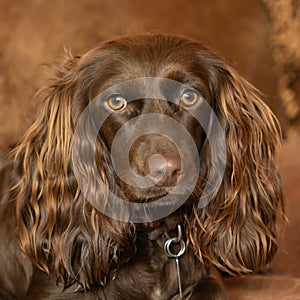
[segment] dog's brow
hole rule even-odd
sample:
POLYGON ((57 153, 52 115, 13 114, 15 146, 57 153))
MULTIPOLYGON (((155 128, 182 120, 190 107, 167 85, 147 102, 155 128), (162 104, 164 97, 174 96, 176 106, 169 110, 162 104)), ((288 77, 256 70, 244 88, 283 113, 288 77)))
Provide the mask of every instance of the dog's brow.
MULTIPOLYGON (((181 83, 186 83, 188 82, 188 78, 187 74, 179 70, 179 68, 178 66, 178 69, 174 70, 173 70, 169 72, 165 75, 166 77, 172 80, 174 80, 181 83)), ((181 67, 182 69, 182 66, 181 67)))

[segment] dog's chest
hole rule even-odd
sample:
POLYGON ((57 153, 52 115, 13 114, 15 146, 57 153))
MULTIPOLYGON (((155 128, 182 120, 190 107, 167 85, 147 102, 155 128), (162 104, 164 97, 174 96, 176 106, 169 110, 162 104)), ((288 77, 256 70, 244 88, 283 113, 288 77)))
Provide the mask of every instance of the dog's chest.
MULTIPOLYGON (((168 259, 160 269, 160 270, 157 269, 155 273, 156 273, 157 280, 153 287, 152 292, 150 296, 150 299, 170 299, 171 296, 178 293, 179 291, 178 281, 176 269, 175 264, 175 260, 172 260, 168 259)), ((183 270, 183 265, 182 268, 183 270)))
MULTIPOLYGON (((124 282, 125 277, 127 280, 127 292, 132 298, 128 297, 128 299, 147 299, 164 300, 171 299, 177 296, 179 292, 178 277, 175 259, 168 257, 164 250, 164 244, 167 238, 163 236, 156 240, 140 239, 137 244, 138 250, 135 258, 121 269, 117 277, 115 278, 116 282, 124 282), (133 297, 137 294, 136 298, 133 297)), ((180 272, 182 283, 182 287, 183 291, 188 289, 203 277, 203 270, 201 266, 197 266, 193 254, 188 251, 179 258, 180 272)), ((123 299, 125 299, 123 293, 123 299)))

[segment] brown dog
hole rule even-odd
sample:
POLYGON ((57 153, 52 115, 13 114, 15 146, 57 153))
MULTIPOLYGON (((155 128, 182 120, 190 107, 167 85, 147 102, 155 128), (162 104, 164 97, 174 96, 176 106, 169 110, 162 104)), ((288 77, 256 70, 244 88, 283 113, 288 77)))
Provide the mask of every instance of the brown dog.
POLYGON ((280 144, 280 130, 276 119, 263 101, 259 92, 241 77, 223 60, 197 42, 185 38, 153 34, 127 37, 106 42, 81 57, 70 56, 57 68, 54 83, 43 90, 44 100, 41 113, 2 167, 0 193, 1 198, 0 257, 2 269, 0 277, 0 299, 181 299, 225 299, 226 295, 222 287, 208 272, 212 266, 231 274, 243 274, 257 271, 271 260, 277 248, 278 228, 284 220, 284 205, 277 165, 278 148, 280 144))

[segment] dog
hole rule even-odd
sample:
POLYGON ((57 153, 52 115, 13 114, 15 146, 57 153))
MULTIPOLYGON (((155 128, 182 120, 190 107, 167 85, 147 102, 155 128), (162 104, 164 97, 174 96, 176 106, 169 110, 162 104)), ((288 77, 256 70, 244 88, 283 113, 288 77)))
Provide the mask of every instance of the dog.
POLYGON ((41 110, 35 121, 8 155, 2 158, 0 194, 1 199, 0 256, 2 271, 0 277, 0 299, 226 299, 226 291, 212 269, 233 275, 257 272, 270 262, 277 250, 277 238, 285 218, 281 181, 277 166, 281 139, 280 127, 276 118, 264 102, 262 94, 234 70, 229 63, 198 42, 187 38, 154 33, 122 37, 107 41, 82 56, 74 56, 70 53, 54 67, 53 81, 38 94, 42 99, 41 110))

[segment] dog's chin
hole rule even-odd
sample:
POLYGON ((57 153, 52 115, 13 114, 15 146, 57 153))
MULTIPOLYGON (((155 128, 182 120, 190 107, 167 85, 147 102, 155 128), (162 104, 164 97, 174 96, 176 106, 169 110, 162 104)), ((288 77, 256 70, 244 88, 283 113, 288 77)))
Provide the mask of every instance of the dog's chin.
POLYGON ((157 191, 155 192, 149 192, 141 193, 139 200, 139 202, 145 203, 149 203, 153 202, 166 198, 166 197, 171 195, 172 194, 166 191, 160 191, 162 192, 157 191))
POLYGON ((130 187, 126 186, 125 188, 121 186, 121 188, 119 185, 119 189, 117 193, 120 197, 127 201, 135 203, 147 203, 151 202, 156 201, 168 195, 172 192, 172 189, 170 188, 157 187, 145 188, 130 187))

